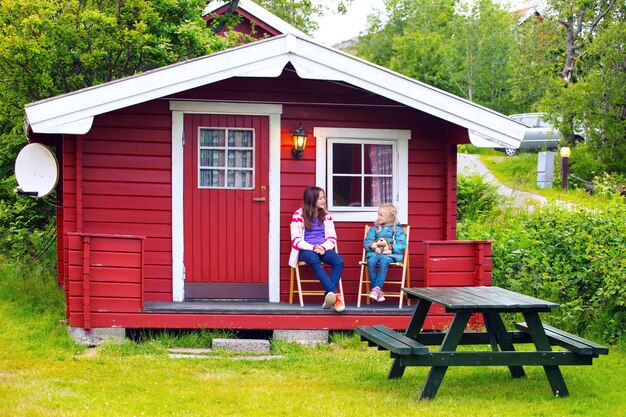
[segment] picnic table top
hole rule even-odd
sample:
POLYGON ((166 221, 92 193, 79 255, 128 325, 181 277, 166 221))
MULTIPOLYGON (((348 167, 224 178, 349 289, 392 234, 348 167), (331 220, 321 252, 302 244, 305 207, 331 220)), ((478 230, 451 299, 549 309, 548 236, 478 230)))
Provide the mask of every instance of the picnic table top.
POLYGON ((559 304, 543 300, 509 290, 494 286, 481 286, 477 287, 438 287, 416 288, 402 288, 408 295, 435 303, 444 306, 447 312, 464 311, 502 311, 521 312, 528 311, 543 312, 558 308, 559 304))

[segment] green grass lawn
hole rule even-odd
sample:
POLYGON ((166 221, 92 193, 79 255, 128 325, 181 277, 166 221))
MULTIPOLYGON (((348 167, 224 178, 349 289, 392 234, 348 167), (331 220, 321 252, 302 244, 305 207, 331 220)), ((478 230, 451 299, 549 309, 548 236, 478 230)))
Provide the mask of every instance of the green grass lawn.
POLYGON ((528 378, 513 380, 505 368, 450 368, 434 401, 417 402, 416 397, 429 370, 421 368, 408 368, 403 378, 392 381, 385 379, 391 362, 388 353, 369 348, 351 333, 337 333, 329 346, 308 348, 286 343, 273 342, 273 354, 282 355, 280 359, 264 361, 242 360, 239 356, 219 354, 209 359, 169 359, 165 347, 169 345, 189 345, 191 339, 200 347, 206 347, 207 337, 156 338, 140 343, 106 344, 95 349, 86 349, 70 340, 62 321, 63 310, 57 302, 50 307, 8 299, 5 295, 0 302, 0 416, 321 416, 397 416, 401 415, 430 416, 626 416, 626 354, 612 347, 610 354, 596 359, 593 366, 561 367, 570 392, 570 398, 554 398, 542 368, 526 367, 528 378))

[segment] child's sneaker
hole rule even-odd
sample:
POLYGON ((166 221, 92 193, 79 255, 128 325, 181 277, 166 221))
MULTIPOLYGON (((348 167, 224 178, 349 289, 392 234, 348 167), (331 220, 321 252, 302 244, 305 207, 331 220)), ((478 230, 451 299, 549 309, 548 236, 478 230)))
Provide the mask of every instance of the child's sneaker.
POLYGON ((329 309, 335 304, 336 298, 335 294, 332 292, 328 292, 325 296, 324 302, 322 306, 323 309, 329 309))
POLYGON ((379 287, 373 287, 369 295, 369 298, 374 299, 372 300, 378 301, 379 291, 380 291, 379 287))
POLYGON ((343 297, 339 294, 337 294, 335 298, 336 298, 334 304, 334 310, 337 312, 341 312, 345 310, 345 304, 343 300, 343 297))
POLYGON ((385 298, 384 293, 379 287, 378 289, 378 293, 377 302, 381 302, 385 301, 385 298))

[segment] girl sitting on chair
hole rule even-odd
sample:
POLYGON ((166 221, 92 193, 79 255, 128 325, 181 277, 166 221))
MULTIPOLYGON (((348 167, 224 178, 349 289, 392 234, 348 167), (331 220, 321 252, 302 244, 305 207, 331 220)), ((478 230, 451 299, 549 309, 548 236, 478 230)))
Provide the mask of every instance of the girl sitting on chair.
POLYGON ((325 289, 324 303, 322 307, 327 309, 334 307, 335 312, 341 312, 345 310, 345 304, 341 295, 337 291, 344 264, 343 258, 334 251, 337 239, 333 220, 326 210, 326 198, 324 190, 318 187, 309 187, 304 191, 303 200, 303 207, 299 209, 293 214, 290 226, 292 247, 289 262, 290 267, 296 267, 300 260, 310 265, 315 275, 325 289), (322 266, 322 262, 331 266, 331 271, 329 276, 322 266))
POLYGON ((379 207, 377 220, 374 225, 370 227, 363 243, 366 253, 368 268, 368 272, 372 288, 369 297, 377 302, 381 302, 386 299, 382 290, 389 266, 392 263, 403 261, 403 256, 406 245, 406 239, 404 230, 397 221, 397 208, 392 204, 383 204, 379 207))

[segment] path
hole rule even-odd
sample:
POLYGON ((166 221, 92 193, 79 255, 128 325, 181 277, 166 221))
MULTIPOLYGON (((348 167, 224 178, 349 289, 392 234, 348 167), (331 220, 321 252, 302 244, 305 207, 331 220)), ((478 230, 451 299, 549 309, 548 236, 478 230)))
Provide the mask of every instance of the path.
POLYGON ((498 182, 497 180, 484 164, 479 159, 479 155, 471 154, 465 154, 459 153, 457 156, 457 172, 468 175, 474 173, 481 175, 488 182, 497 187, 497 192, 511 200, 514 205, 531 209, 538 204, 546 204, 547 198, 543 196, 522 191, 513 189, 498 182))

